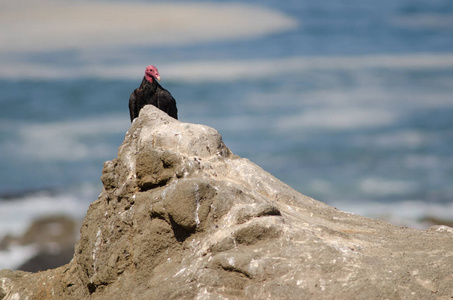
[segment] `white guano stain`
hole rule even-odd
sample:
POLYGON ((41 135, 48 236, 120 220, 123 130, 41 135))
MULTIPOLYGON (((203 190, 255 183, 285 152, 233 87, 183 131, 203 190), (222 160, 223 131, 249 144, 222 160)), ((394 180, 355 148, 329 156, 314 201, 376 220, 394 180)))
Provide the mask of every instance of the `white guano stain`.
POLYGON ((199 210, 201 205, 200 202, 199 186, 197 183, 194 183, 195 193, 196 208, 195 213, 195 221, 197 226, 197 228, 200 223, 199 214, 199 210))
POLYGON ((235 266, 235 257, 233 256, 229 256, 227 260, 229 265, 234 266, 235 266))
POLYGON ((186 268, 182 268, 181 270, 176 273, 173 277, 175 277, 183 273, 184 271, 185 273, 186 268))
POLYGON ((94 247, 92 254, 93 264, 93 268, 95 275, 96 273, 96 254, 99 249, 100 244, 101 246, 102 238, 102 233, 101 229, 99 229, 96 234, 96 239, 94 247))

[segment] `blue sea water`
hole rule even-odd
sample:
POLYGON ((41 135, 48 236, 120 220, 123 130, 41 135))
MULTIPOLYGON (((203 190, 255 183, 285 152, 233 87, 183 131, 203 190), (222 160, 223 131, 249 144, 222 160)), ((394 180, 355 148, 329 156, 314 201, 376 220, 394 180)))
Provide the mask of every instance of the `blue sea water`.
POLYGON ((212 126, 221 133, 226 144, 235 154, 248 158, 300 192, 344 210, 391 221, 396 224, 424 228, 423 217, 433 217, 449 220, 453 219, 453 61, 453 2, 449 0, 319 1, 250 1, 241 2, 280 12, 298 23, 294 28, 253 37, 175 45, 125 46, 124 51, 111 51, 102 56, 95 52, 83 53, 76 49, 21 52, 0 56, 0 61, 11 58, 22 65, 37 63, 43 66, 42 76, 0 76, 0 235, 22 231, 32 218, 51 213, 65 213, 82 218, 90 202, 96 199, 102 188, 100 178, 103 162, 114 158, 130 124, 127 105, 129 95, 140 83, 143 75, 108 71, 111 66, 133 64, 148 65, 158 61, 163 84, 177 100, 180 120, 212 126), (107 68, 105 72, 78 72, 94 63, 107 68), (45 69, 68 68, 63 77, 50 75, 45 69))

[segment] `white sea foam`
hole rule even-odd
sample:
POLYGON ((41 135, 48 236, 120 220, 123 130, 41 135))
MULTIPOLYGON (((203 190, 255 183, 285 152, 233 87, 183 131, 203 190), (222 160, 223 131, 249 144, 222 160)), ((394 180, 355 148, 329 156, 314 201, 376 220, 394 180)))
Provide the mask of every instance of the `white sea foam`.
MULTIPOLYGON (((258 79, 283 76, 309 71, 324 70, 347 70, 352 71, 374 69, 419 70, 436 70, 453 69, 453 53, 436 54, 432 53, 420 53, 416 54, 373 55, 351 56, 337 56, 313 57, 301 56, 284 58, 253 60, 236 60, 160 62, 158 66, 163 79, 168 80, 186 82, 215 82, 234 81, 246 79, 258 79)), ((136 64, 117 57, 118 61, 115 65, 109 64, 93 63, 74 66, 62 65, 58 66, 41 63, 23 62, 0 60, 0 78, 49 79, 92 77, 111 79, 137 79, 138 74, 143 74, 143 64, 136 64)), ((147 61, 150 57, 143 57, 147 61)))
POLYGON ((43 216, 64 214, 77 219, 83 218, 90 202, 95 200, 101 190, 101 186, 86 185, 82 185, 74 188, 74 191, 69 189, 63 193, 52 193, 40 192, 32 194, 22 198, 3 200, 0 201, 0 239, 6 234, 21 235, 35 219, 43 216))
POLYGON ((0 251, 0 269, 13 269, 18 267, 24 262, 31 258, 38 253, 38 248, 32 245, 24 246, 14 245, 3 251, 0 251))
MULTIPOLYGON (((74 218, 74 220, 82 220, 85 215, 90 202, 94 201, 101 190, 101 185, 83 184, 72 188, 68 188, 63 192, 39 192, 15 199, 0 200, 0 242, 5 235, 11 235, 17 237, 21 236, 26 231, 33 221, 41 217, 56 215, 64 215, 74 218)), ((35 255, 39 251, 34 245, 30 246, 10 245, 9 248, 0 251, 0 269, 7 268, 15 268, 35 255)), ((51 228, 51 230, 59 230, 59 228, 51 228)))
POLYGON ((374 127, 392 124, 397 118, 397 114, 389 111, 370 108, 370 109, 349 107, 345 108, 329 107, 325 108, 306 110, 298 114, 286 116, 279 122, 276 125, 280 130, 285 131, 293 129, 304 128, 306 129, 313 128, 335 130, 348 130, 367 127, 374 127))
POLYGON ((75 160, 75 161, 87 158, 105 157, 106 153, 112 152, 111 145, 100 143, 90 145, 83 139, 110 134, 119 134, 126 132, 131 123, 125 118, 111 115, 74 121, 66 121, 47 123, 34 123, 18 124, 7 126, 14 130, 17 128, 20 139, 19 144, 10 145, 10 151, 19 151, 23 155, 27 157, 43 160, 75 160))
POLYGON ((449 163, 443 158, 430 153, 426 154, 409 154, 405 156, 404 161, 405 165, 409 168, 422 168, 429 169, 433 170, 438 169, 443 165, 447 163, 449 163))
POLYGON ((218 81, 233 80, 253 78, 262 78, 277 77, 280 75, 310 70, 354 70, 374 68, 401 69, 449 69, 453 68, 453 53, 439 54, 427 54, 381 55, 343 56, 305 57, 302 56, 276 59, 254 60, 209 61, 203 61, 163 65, 168 76, 174 80, 189 81, 218 81))
POLYGON ((403 148, 407 148, 411 149, 416 148, 428 143, 432 137, 429 136, 432 134, 425 133, 420 131, 412 130, 396 130, 390 133, 377 134, 372 136, 366 135, 359 136, 354 139, 354 143, 358 146, 370 146, 385 147, 386 149, 403 148))
POLYGON ((422 222, 423 219, 429 217, 434 217, 441 220, 449 221, 453 220, 453 203, 429 203, 425 201, 417 200, 407 200, 407 201, 384 203, 368 201, 363 201, 359 203, 345 201, 337 202, 333 201, 329 203, 341 210, 372 218, 385 220, 395 225, 413 227, 411 228, 425 229, 431 225, 429 222, 422 222))
POLYGON ((369 195, 380 196, 403 195, 409 193, 418 187, 415 182, 406 181, 388 180, 381 178, 365 178, 359 181, 359 190, 369 195))
POLYGON ((92 1, 69 1, 37 0, 32 2, 21 0, 8 0, 2 2, 0 13, 0 52, 24 51, 29 52, 69 49, 81 50, 110 47, 179 45, 254 37, 294 28, 299 24, 296 20, 280 12, 259 6, 236 3, 167 3, 92 1))

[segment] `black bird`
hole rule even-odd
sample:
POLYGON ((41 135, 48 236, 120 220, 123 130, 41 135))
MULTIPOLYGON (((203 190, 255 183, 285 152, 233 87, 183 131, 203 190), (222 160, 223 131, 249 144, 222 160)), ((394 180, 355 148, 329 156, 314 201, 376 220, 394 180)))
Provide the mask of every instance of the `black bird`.
POLYGON ((157 82, 161 80, 157 68, 152 65, 148 65, 145 71, 145 75, 139 88, 135 89, 130 96, 129 101, 129 109, 131 122, 138 116, 141 109, 146 105, 150 104, 155 106, 177 120, 177 111, 176 102, 172 95, 157 82))

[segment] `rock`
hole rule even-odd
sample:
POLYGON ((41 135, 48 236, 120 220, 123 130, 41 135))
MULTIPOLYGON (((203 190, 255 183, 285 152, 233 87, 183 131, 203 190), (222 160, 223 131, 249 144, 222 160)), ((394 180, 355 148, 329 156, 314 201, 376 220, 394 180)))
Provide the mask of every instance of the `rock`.
POLYGON ((22 245, 37 244, 42 247, 45 247, 50 244, 58 245, 58 247, 73 246, 75 237, 74 234, 77 230, 76 228, 77 224, 73 219, 62 215, 53 215, 40 218, 34 221, 18 241, 22 245))
POLYGON ((429 224, 433 225, 431 226, 442 225, 448 225, 446 226, 452 227, 453 225, 453 221, 451 220, 449 220, 441 219, 429 216, 427 216, 423 218, 419 221, 429 224))
POLYGON ((18 270, 34 272, 58 267, 67 263, 72 259, 74 252, 74 245, 79 237, 78 230, 79 223, 69 217, 62 215, 50 215, 35 219, 22 236, 7 236, 0 241, 0 251, 9 250, 10 247, 16 245, 33 247, 36 253, 28 260, 21 265, 17 267, 18 270))
POLYGON ((37 273, 4 270, 0 271, 0 299, 191 299, 445 299, 453 297, 452 231, 445 226, 424 231, 400 227, 341 211, 299 193, 249 161, 232 154, 217 131, 206 126, 178 122, 152 106, 146 106, 131 126, 114 160, 105 163, 102 178, 105 187, 98 199, 91 204, 81 228, 81 237, 75 248, 74 258, 66 265, 55 269, 37 273))
POLYGON ((42 249, 35 255, 22 264, 16 269, 30 272, 36 272, 53 268, 56 268, 66 264, 71 261, 74 253, 74 245, 73 245, 62 248, 58 247, 55 249, 42 249))

